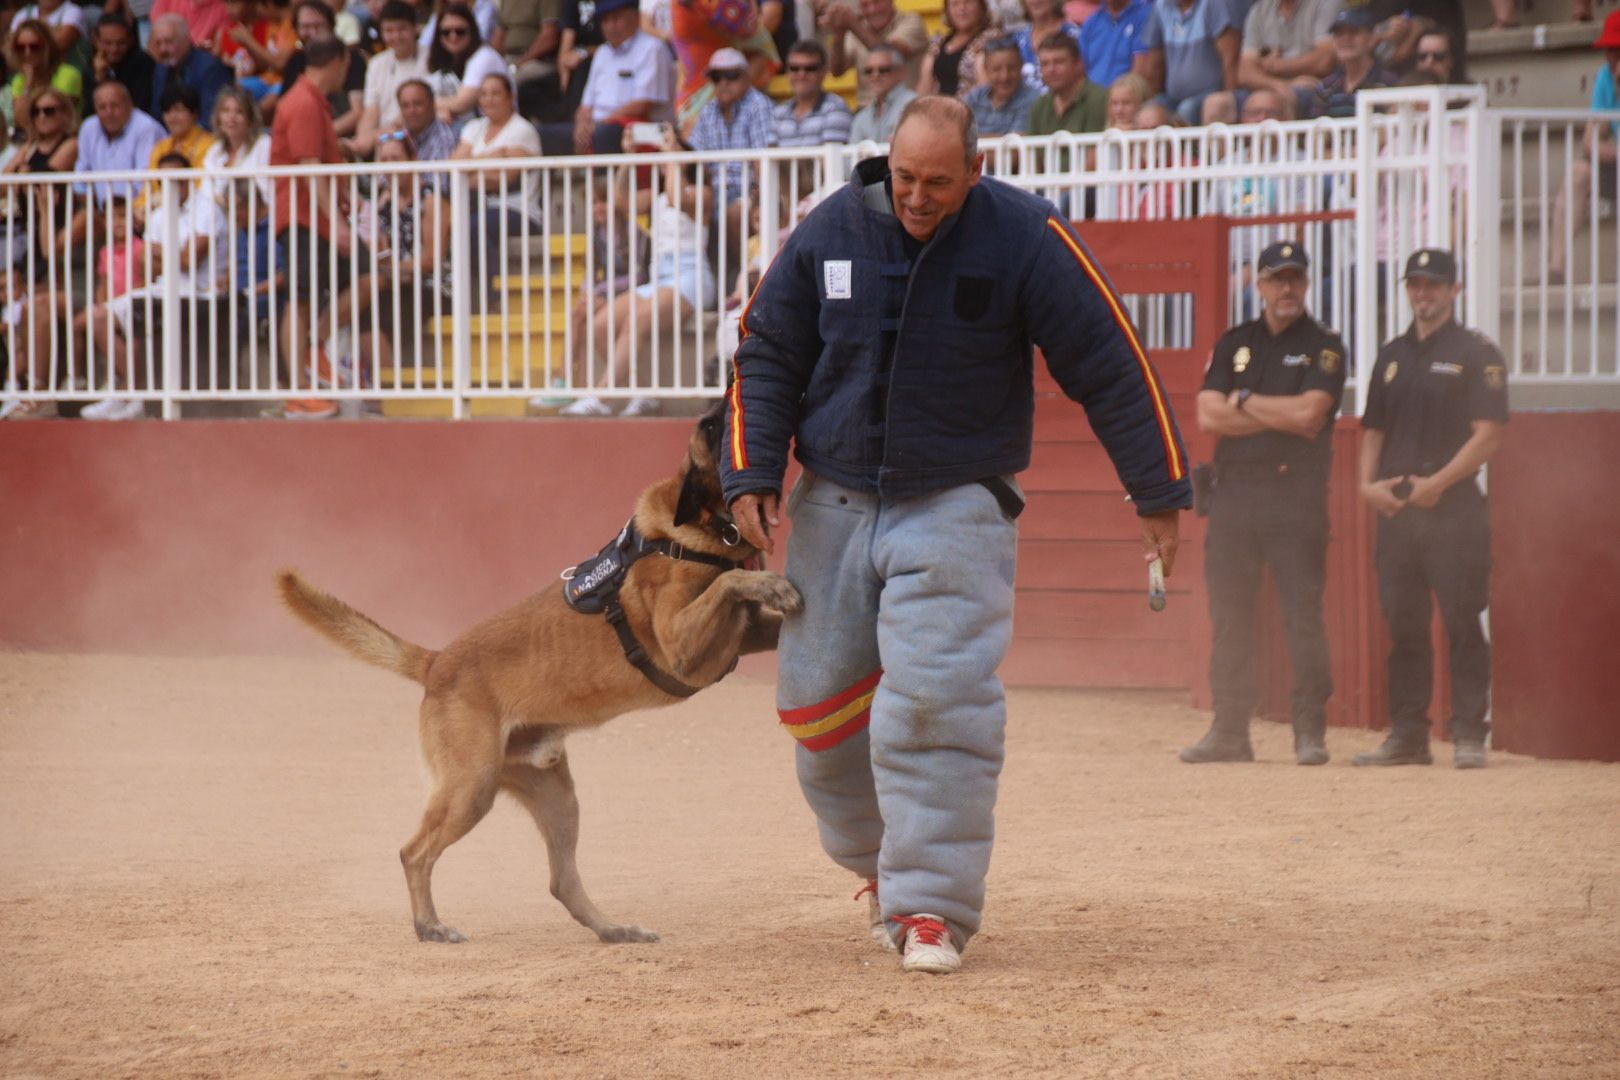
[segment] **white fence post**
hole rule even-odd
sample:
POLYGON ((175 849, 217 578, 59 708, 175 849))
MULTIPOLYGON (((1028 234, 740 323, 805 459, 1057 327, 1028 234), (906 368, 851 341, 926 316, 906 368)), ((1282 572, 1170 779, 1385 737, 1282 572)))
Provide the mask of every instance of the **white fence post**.
MULTIPOLYGON (((469 183, 469 172, 465 170, 450 171, 451 191, 451 242, 452 324, 451 329, 452 395, 452 417, 463 420, 468 414, 468 394, 470 379, 471 325, 471 290, 475 287, 483 288, 484 283, 474 281, 472 272, 469 183)), ((442 369, 439 374, 439 381, 442 389, 443 375, 442 369)))

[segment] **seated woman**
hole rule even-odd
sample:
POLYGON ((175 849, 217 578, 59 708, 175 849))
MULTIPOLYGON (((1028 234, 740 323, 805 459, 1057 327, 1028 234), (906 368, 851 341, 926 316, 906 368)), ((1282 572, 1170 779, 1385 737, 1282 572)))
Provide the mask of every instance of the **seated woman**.
MULTIPOLYGON (((503 241, 520 237, 526 221, 537 232, 541 224, 533 170, 493 168, 470 174, 474 270, 481 280, 492 283, 501 274, 504 262, 503 241)), ((538 157, 541 150, 538 132, 529 121, 516 114, 515 88, 511 76, 504 71, 485 75, 478 89, 478 104, 483 115, 466 123, 451 160, 538 157)))
POLYGON ((14 72, 8 84, 9 94, 3 96, 3 113, 7 129, 26 129, 27 116, 16 107, 25 100, 35 98, 45 89, 54 88, 67 95, 76 111, 83 106, 83 74, 78 68, 67 62, 55 36, 44 22, 36 18, 21 20, 13 29, 6 57, 10 69, 14 72))
POLYGON ((472 10, 462 3, 448 3, 437 17, 435 36, 427 58, 428 80, 433 85, 439 119, 458 128, 473 117, 484 80, 491 74, 507 74, 507 63, 500 53, 484 42, 472 10))
MULTIPOLYGON (((654 329, 673 330, 677 313, 687 320, 714 306, 719 294, 716 280, 706 256, 706 234, 697 219, 702 185, 695 170, 683 180, 678 164, 664 164, 656 195, 647 186, 636 190, 637 212, 651 212, 651 281, 615 298, 603 317, 597 318, 594 339, 597 357, 607 354, 612 336, 611 362, 594 382, 599 387, 625 388, 630 380, 632 362, 644 346, 651 347, 654 329)), ((597 395, 590 395, 560 410, 560 416, 612 416, 612 409, 597 395)), ((655 415, 661 407, 656 397, 641 395, 631 397, 620 416, 655 415)), ((663 151, 673 152, 684 148, 670 125, 665 125, 663 151)), ((625 134, 625 152, 630 152, 631 138, 628 128, 625 134)))
MULTIPOLYGON (((7 390, 48 387, 58 320, 68 312, 67 298, 64 290, 47 288, 48 260, 43 241, 66 235, 68 202, 65 189, 49 186, 28 188, 12 186, 5 188, 0 208, 8 222, 11 237, 29 237, 30 243, 13 244, 11 254, 13 270, 4 277, 15 287, 15 304, 8 309, 7 321, 20 323, 14 339, 29 355, 18 358, 17 370, 25 386, 7 384, 7 390)), ((78 160, 77 113, 68 94, 54 88, 48 88, 17 104, 28 136, 0 174, 72 172, 78 160)), ((57 415, 55 402, 39 400, 23 401, 11 400, 0 404, 0 419, 32 419, 57 415)))

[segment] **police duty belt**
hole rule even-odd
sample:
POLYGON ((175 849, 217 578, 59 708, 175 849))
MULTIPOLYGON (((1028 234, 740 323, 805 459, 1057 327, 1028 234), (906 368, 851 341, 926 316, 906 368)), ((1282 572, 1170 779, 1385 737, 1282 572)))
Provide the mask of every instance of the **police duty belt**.
MULTIPOLYGON (((627 660, 660 690, 677 697, 690 697, 703 688, 685 684, 656 666, 629 626, 624 609, 618 599, 630 567, 641 558, 656 553, 671 559, 702 563, 727 571, 744 568, 746 562, 690 550, 679 543, 668 539, 650 540, 641 535, 632 518, 598 554, 562 572, 564 598, 573 610, 586 615, 603 614, 616 633, 627 660)), ((720 533, 723 542, 734 545, 738 542, 734 526, 727 522, 727 528, 720 533)))

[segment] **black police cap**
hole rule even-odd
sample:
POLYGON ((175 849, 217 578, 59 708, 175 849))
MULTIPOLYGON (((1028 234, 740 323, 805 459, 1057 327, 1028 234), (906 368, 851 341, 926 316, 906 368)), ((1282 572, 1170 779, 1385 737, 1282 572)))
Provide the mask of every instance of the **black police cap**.
POLYGON ((1404 278, 1426 278, 1454 284, 1457 280, 1457 267, 1455 257, 1448 250, 1436 248, 1425 248, 1414 252, 1406 262, 1404 278))
POLYGON ((1270 274, 1286 269, 1295 269, 1305 273, 1309 267, 1309 259, 1303 247, 1294 241, 1279 241, 1268 246, 1260 254, 1258 266, 1261 274, 1270 274))

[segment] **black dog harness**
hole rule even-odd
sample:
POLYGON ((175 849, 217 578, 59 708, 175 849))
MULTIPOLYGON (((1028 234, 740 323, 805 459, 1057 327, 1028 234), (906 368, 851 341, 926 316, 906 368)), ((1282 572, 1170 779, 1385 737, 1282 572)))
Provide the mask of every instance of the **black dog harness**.
MULTIPOLYGON (((657 667, 634 635, 618 597, 630 567, 641 558, 656 553, 672 559, 702 563, 728 571, 744 567, 745 562, 690 550, 679 543, 668 539, 650 540, 640 534, 632 518, 615 538, 596 555, 562 573, 565 599, 574 610, 583 614, 604 614, 617 635, 627 660, 660 690, 677 697, 690 697, 702 688, 687 685, 657 667)), ((727 519, 717 533, 723 542, 733 547, 741 541, 734 524, 727 519)))

